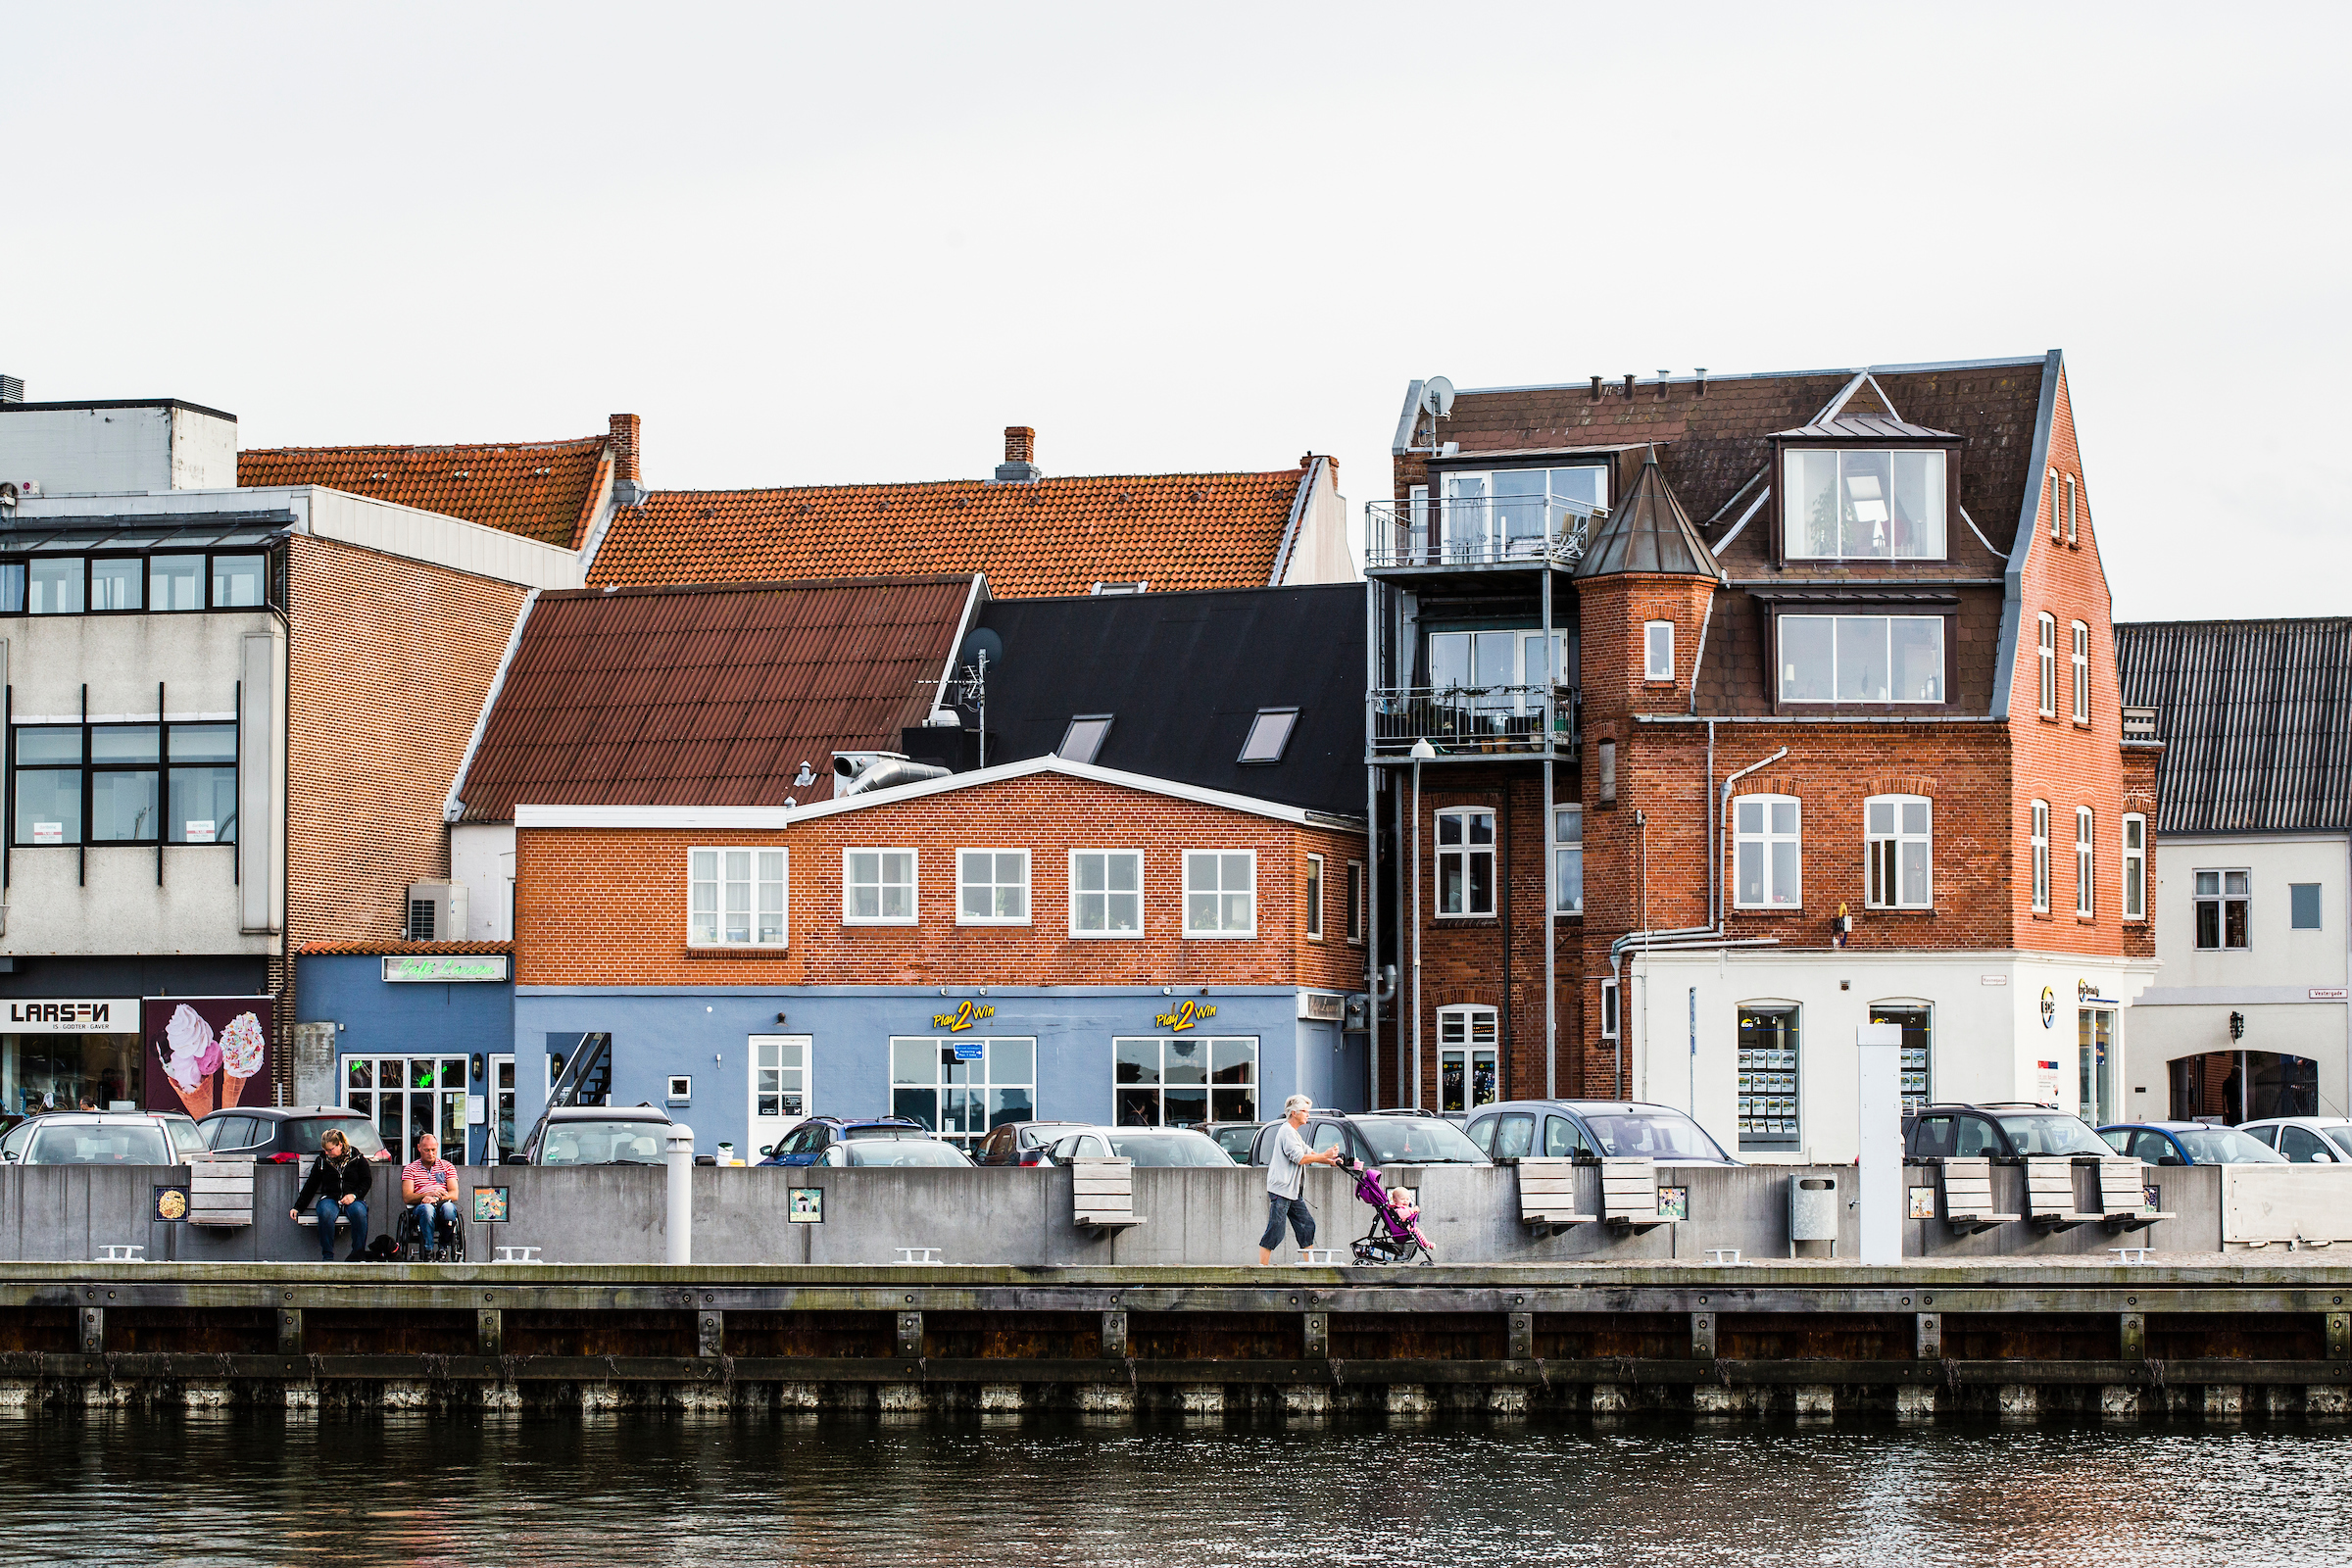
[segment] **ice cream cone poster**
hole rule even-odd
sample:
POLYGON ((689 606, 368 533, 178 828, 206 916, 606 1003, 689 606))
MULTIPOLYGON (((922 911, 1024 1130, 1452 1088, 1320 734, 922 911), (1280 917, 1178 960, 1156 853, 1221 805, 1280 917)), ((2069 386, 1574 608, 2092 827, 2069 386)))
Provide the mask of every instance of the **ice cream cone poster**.
POLYGON ((153 1110, 181 1110, 200 1119, 213 1111, 242 1105, 265 1105, 270 1102, 270 1041, 273 999, 266 997, 150 997, 143 1000, 146 1062, 146 1108, 153 1110))

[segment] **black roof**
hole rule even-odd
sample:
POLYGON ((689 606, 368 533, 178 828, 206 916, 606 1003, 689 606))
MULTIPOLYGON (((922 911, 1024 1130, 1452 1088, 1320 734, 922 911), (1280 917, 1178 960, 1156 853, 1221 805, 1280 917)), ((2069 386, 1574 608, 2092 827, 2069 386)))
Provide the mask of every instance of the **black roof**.
POLYGON ((1364 814, 1365 591, 1360 583, 991 601, 977 618, 1003 640, 1004 661, 988 691, 989 761, 1000 764, 1054 754, 1075 715, 1111 713, 1113 721, 1093 760, 1099 765, 1350 816, 1364 814), (1237 760, 1259 710, 1291 708, 1298 711, 1279 762, 1244 764, 1237 760))
POLYGON ((2123 704, 2156 710, 2156 735, 2166 746, 2159 766, 2157 826, 2160 833, 2270 832, 2352 827, 2352 617, 2119 623, 2115 627, 2123 704))

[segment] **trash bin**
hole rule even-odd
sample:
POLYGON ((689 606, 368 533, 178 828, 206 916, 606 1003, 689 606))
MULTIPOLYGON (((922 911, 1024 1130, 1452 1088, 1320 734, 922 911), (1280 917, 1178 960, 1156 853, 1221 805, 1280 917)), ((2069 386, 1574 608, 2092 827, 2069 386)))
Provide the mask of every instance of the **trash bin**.
MULTIPOLYGON (((1789 1183, 1789 1214, 1790 1257, 1797 1257, 1799 1247, 1827 1245, 1829 1256, 1835 1256, 1840 1217, 1837 1177, 1833 1175, 1792 1176, 1789 1183)), ((1807 1255, 1825 1255, 1815 1251, 1807 1255)))

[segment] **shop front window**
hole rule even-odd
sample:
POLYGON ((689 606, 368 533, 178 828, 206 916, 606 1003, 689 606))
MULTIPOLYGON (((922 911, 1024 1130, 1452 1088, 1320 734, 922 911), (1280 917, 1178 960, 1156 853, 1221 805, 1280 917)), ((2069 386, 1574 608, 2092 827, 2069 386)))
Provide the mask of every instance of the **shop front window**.
POLYGON ((891 1038, 892 1113, 915 1120, 940 1137, 969 1152, 991 1129, 1005 1122, 1036 1119, 1036 1043, 1034 1039, 977 1039, 967 1036, 891 1038))
POLYGON ((1738 1009, 1740 1129, 1739 1139, 1740 1150, 1794 1150, 1800 1145, 1799 1058, 1799 1011, 1792 1005, 1756 1004, 1738 1009))
POLYGON ((1113 1040, 1115 1124, 1122 1126, 1198 1126, 1204 1122, 1251 1121, 1257 1119, 1258 1043, 1254 1037, 1211 1037, 1181 1035, 1158 1037, 1122 1037, 1113 1040))
MULTIPOLYGON (((141 1095, 141 1036, 135 1032, 119 1034, 48 1033, 11 1033, 0 1035, 0 1107, 14 1115, 29 1115, 51 1110, 74 1110, 85 1096, 100 1110, 136 1102, 141 1095)), ((135 1003, 128 1009, 127 1021, 135 1027, 138 1016, 135 1003)), ((176 1103, 156 1108, 179 1109, 176 1103)))
POLYGON ((466 1056, 387 1055, 345 1057, 343 1069, 344 1104, 356 1113, 372 1118, 382 1142, 402 1165, 416 1158, 416 1142, 429 1132, 438 1139, 443 1158, 462 1164, 467 1152, 466 1129, 468 1065, 466 1056))
POLYGON ((1465 1111, 1499 1100, 1497 1009, 1485 1005, 1459 1005, 1439 1008, 1439 1093, 1441 1113, 1465 1111))

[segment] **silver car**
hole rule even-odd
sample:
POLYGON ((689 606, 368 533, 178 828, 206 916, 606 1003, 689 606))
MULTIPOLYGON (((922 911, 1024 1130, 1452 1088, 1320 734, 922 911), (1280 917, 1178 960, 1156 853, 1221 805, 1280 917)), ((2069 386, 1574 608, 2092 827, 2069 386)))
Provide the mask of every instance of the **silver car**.
POLYGON ((1216 1142, 1200 1132, 1188 1128, 1095 1127, 1071 1133, 1054 1142, 1047 1157, 1051 1164, 1063 1165, 1078 1157, 1129 1158, 1136 1167, 1233 1167, 1234 1161, 1216 1142))
POLYGON ((170 1166, 185 1163, 189 1154, 205 1152, 204 1140, 192 1117, 176 1112, 76 1112, 47 1114, 35 1119, 16 1162, 26 1165, 127 1165, 170 1166))

